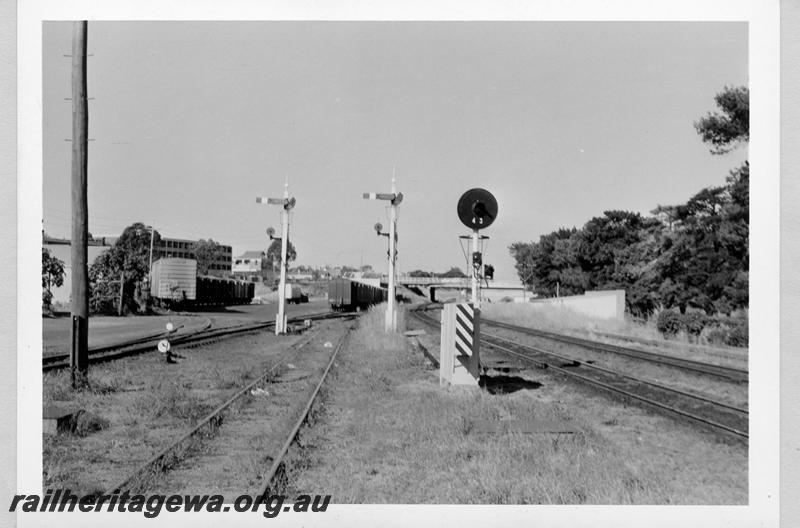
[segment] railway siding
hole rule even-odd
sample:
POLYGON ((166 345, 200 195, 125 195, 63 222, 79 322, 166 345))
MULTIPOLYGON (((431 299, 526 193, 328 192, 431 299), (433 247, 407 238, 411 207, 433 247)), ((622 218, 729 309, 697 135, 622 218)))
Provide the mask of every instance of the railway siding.
MULTIPOLYGON (((596 365, 596 358, 593 354, 588 360, 585 352, 578 360, 574 351, 564 355, 563 348, 571 340, 557 339, 561 336, 549 332, 541 332, 502 323, 490 323, 502 330, 511 336, 500 337, 484 331, 483 342, 492 348, 541 368, 547 368, 596 388, 632 399, 651 408, 670 413, 744 440, 748 438, 748 416, 746 404, 726 401, 715 390, 705 393, 699 393, 694 386, 691 390, 675 385, 676 378, 671 379, 669 384, 661 382, 657 376, 649 375, 649 380, 635 370, 622 372, 617 368, 596 365), (551 343, 544 347, 525 343, 531 339, 555 341, 562 344, 561 350, 555 351, 551 343)), ((438 322, 427 313, 417 312, 416 316, 427 324, 438 327, 438 322)), ((696 377, 699 369, 692 365, 691 376, 696 377)), ((737 384, 733 391, 742 390, 743 384, 737 384)), ((628 363, 629 354, 624 354, 623 363, 628 363)), ((584 349, 590 348, 585 340, 581 344, 584 349)), ((716 371, 702 373, 706 375, 717 375, 716 371)), ((655 362, 659 369, 663 367, 662 362, 655 362)), ((677 369, 677 365, 669 364, 670 368, 677 369)), ((602 352, 610 352, 603 345, 602 352)), ((636 357, 648 361, 652 359, 636 357)))
POLYGON ((46 435, 44 439, 44 487, 68 487, 81 494, 104 491, 117 484, 156 453, 191 428, 193 424, 273 365, 300 336, 279 338, 269 331, 231 338, 218 343, 180 352, 186 357, 176 365, 168 365, 160 354, 149 354, 97 365, 90 372, 91 391, 72 392, 69 387, 69 372, 61 371, 44 374, 44 405, 64 401, 108 422, 104 429, 85 436, 66 434, 46 435))
POLYGON ((485 325, 502 328, 516 332, 544 338, 594 350, 625 356, 662 365, 671 366, 708 375, 715 376, 737 382, 746 382, 748 378, 748 373, 746 369, 705 362, 664 354, 657 353, 627 346, 621 346, 554 332, 549 332, 491 320, 483 319, 485 325))
POLYGON ((172 470, 153 482, 146 490, 151 493, 203 494, 208 493, 222 494, 229 501, 244 493, 259 494, 267 484, 265 476, 280 450, 295 422, 301 414, 302 407, 309 399, 334 350, 324 344, 340 342, 346 331, 344 325, 327 325, 301 346, 281 360, 280 366, 269 380, 252 389, 226 413, 213 438, 204 440, 194 455, 183 460, 172 470))
POLYGON ((484 333, 485 337, 494 336, 512 340, 520 344, 539 348, 555 353, 564 358, 563 362, 576 361, 584 363, 587 367, 596 366, 611 369, 652 383, 666 385, 675 389, 690 392, 702 397, 711 398, 736 407, 747 408, 749 388, 747 383, 735 382, 726 377, 709 376, 693 370, 686 371, 677 366, 645 361, 626 355, 620 355, 600 349, 593 349, 520 332, 506 328, 492 328, 488 325, 484 325, 484 333))

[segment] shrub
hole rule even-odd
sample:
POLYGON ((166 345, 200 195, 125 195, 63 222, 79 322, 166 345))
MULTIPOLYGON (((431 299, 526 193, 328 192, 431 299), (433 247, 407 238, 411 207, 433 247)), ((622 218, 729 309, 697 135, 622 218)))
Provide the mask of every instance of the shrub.
POLYGON ((736 347, 747 347, 749 343, 749 328, 747 319, 739 320, 731 329, 728 335, 728 338, 725 344, 736 347))
POLYGON ((713 345, 723 345, 737 347, 748 347, 748 318, 716 316, 712 318, 707 318, 709 323, 705 329, 704 336, 707 343, 713 345))
POLYGON ((108 281, 98 281, 90 282, 90 290, 89 309, 92 314, 115 315, 117 314, 119 298, 119 285, 108 281))
POLYGON ((44 311, 50 311, 52 307, 52 300, 53 294, 47 290, 43 290, 42 295, 42 307, 44 311))
POLYGON ((678 334, 681 329, 682 329, 683 323, 680 313, 670 310, 662 310, 659 314, 656 324, 658 331, 662 333, 666 337, 672 337, 678 334))
POLYGON ((704 336, 706 342, 710 345, 723 345, 727 343, 729 339, 729 329, 723 326, 716 325, 705 330, 707 330, 704 336))
POLYGON ((682 317, 682 325, 689 335, 693 336, 696 338, 700 335, 705 327, 707 318, 702 312, 687 312, 682 317))

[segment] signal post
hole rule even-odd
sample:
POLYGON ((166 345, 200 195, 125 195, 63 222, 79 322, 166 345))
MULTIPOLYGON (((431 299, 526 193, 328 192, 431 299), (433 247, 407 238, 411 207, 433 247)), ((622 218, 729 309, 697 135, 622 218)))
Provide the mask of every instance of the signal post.
POLYGON ((397 206, 403 201, 403 194, 396 191, 396 181, 393 174, 391 193, 363 193, 363 198, 373 200, 385 200, 390 201, 390 217, 389 234, 381 233, 382 225, 378 223, 375 228, 379 236, 388 236, 389 242, 388 258, 389 262, 388 291, 388 303, 385 321, 385 332, 395 332, 397 328, 395 303, 396 301, 396 274, 395 269, 397 253, 396 246, 398 237, 397 232, 397 206))
MULTIPOLYGON (((287 331, 287 319, 285 313, 285 301, 286 275, 288 263, 287 259, 289 228, 289 211, 295 206, 296 202, 294 197, 289 198, 288 185, 288 180, 285 184, 284 194, 284 198, 269 198, 257 197, 255 202, 282 206, 283 208, 281 215, 282 230, 281 243, 281 262, 279 290, 279 307, 276 319, 275 331, 276 335, 285 334, 287 331)), ((273 240, 274 230, 270 227, 267 231, 270 240, 273 240)))
POLYGON ((486 190, 477 188, 466 191, 459 200, 457 210, 459 218, 464 225, 473 230, 471 236, 460 237, 470 239, 473 272, 471 284, 472 292, 470 303, 446 303, 442 309, 440 357, 440 384, 477 386, 481 371, 480 360, 480 278, 482 266, 482 255, 480 249, 480 240, 488 238, 479 234, 480 230, 492 224, 497 215, 497 203, 493 195, 486 190))

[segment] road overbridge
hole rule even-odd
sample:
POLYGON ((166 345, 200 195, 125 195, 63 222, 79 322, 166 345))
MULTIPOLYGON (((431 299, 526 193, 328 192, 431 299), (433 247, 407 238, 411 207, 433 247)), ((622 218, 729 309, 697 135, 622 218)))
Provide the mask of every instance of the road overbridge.
MULTIPOLYGON (((443 277, 413 277, 409 275, 398 275, 396 279, 396 284, 407 288, 422 296, 428 297, 432 302, 436 302, 436 294, 437 290, 445 289, 454 290, 467 290, 471 289, 471 278, 443 277)), ((526 290, 520 282, 489 279, 491 280, 481 280, 481 290, 507 290, 510 292, 523 292, 526 290)), ((388 277, 383 275, 380 279, 380 284, 385 287, 388 283, 388 277)))

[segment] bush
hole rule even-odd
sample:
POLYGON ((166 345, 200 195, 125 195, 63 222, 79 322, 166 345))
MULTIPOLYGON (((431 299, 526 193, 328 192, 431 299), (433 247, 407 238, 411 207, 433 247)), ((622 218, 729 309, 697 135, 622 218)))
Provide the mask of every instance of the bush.
POLYGON ((727 340, 725 344, 736 347, 747 347, 749 344, 749 329, 748 322, 747 319, 740 321, 732 327, 727 340))
POLYGON ((666 337, 674 337, 679 333, 683 326, 682 318, 680 313, 670 310, 662 310, 658 316, 656 324, 658 331, 662 333, 666 337))
POLYGON ((720 326, 715 326, 708 328, 704 337, 706 341, 709 345, 724 345, 729 340, 729 336, 730 332, 727 328, 720 326))
POLYGON ((702 312, 688 312, 682 316, 682 326, 690 336, 699 337, 705 327, 707 318, 702 312))
POLYGON ((748 338, 748 322, 747 318, 739 318, 718 316, 709 319, 710 325, 706 328, 705 339, 710 345, 723 345, 735 347, 747 347, 749 343, 748 338))
POLYGON ((92 314, 113 315, 117 314, 119 298, 118 292, 119 286, 109 282, 100 281, 90 282, 90 292, 89 309, 92 314))
POLYGON ((51 292, 47 290, 43 290, 42 295, 42 309, 49 312, 52 308, 52 298, 53 296, 51 292))

